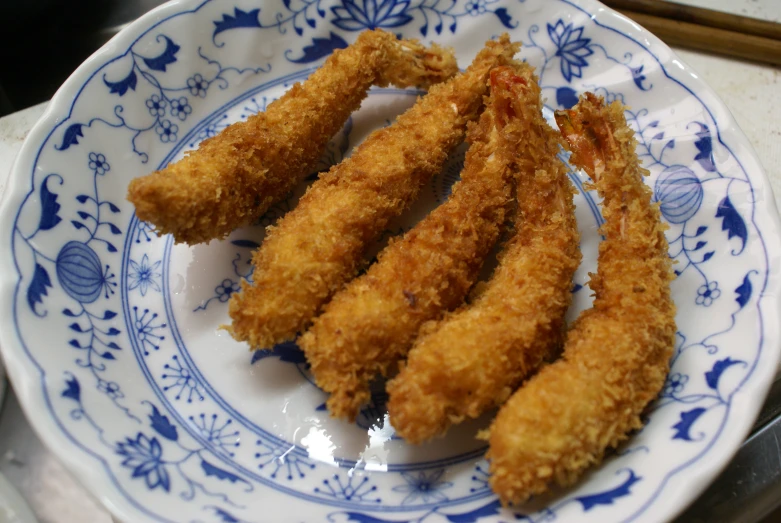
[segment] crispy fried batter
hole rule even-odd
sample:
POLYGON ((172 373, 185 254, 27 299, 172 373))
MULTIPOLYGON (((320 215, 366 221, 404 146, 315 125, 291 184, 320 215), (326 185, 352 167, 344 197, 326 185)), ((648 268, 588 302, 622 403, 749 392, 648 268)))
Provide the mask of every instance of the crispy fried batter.
POLYGON ((173 233, 176 242, 194 244, 224 237, 234 229, 251 223, 262 215, 270 206, 284 197, 305 176, 311 173, 331 137, 343 126, 349 115, 359 107, 371 85, 426 86, 451 78, 458 70, 452 51, 434 45, 428 49, 413 40, 397 40, 393 34, 380 30, 363 32, 354 44, 336 52, 304 82, 296 84, 263 112, 230 126, 218 135, 206 140, 181 160, 149 175, 131 181, 127 198, 135 205, 139 219, 153 223, 160 234, 173 233))
POLYGON ((352 156, 333 168, 312 185, 294 210, 287 214, 269 233, 264 243, 254 256, 254 285, 244 284, 241 292, 232 297, 229 309, 233 322, 231 332, 236 339, 249 342, 251 348, 263 348, 294 337, 305 328, 330 296, 355 274, 368 244, 379 236, 390 219, 400 214, 418 194, 421 186, 440 170, 450 150, 463 140, 468 121, 476 119, 487 87, 486 81, 490 68, 510 61, 519 48, 504 34, 498 41, 488 42, 468 70, 445 83, 435 86, 391 126, 375 131, 353 152, 352 156))
POLYGON ((517 392, 500 411, 490 430, 491 486, 503 502, 521 502, 531 495, 544 492, 551 483, 571 485, 588 467, 601 461, 606 449, 626 439, 630 431, 641 427, 640 413, 659 392, 668 371, 675 333, 675 308, 670 296, 671 264, 658 208, 650 203, 651 192, 641 178, 647 172, 639 166, 634 135, 625 122, 622 105, 615 103, 605 108, 603 100, 588 93, 572 111, 557 113, 557 121, 573 151, 571 162, 589 173, 603 199, 604 239, 599 248, 598 271, 589 284, 595 293, 594 306, 579 317, 568 334, 563 359, 543 369, 517 392))
POLYGON ((510 166, 514 151, 499 135, 495 122, 495 107, 489 100, 477 125, 471 126, 468 135, 469 147, 460 181, 454 187, 451 197, 397 241, 393 242, 380 254, 378 262, 334 297, 306 334, 299 339, 299 344, 305 352, 318 386, 331 394, 327 405, 332 415, 354 419, 360 408, 370 397, 369 382, 379 374, 386 375, 405 357, 422 323, 460 305, 476 279, 485 258, 496 241, 505 218, 507 204, 511 197, 510 166))
POLYGON ((505 401, 517 386, 546 359, 553 357, 561 347, 565 313, 571 301, 571 280, 580 260, 572 187, 563 164, 556 156, 559 151, 560 136, 544 121, 539 87, 531 68, 516 72, 509 67, 492 72, 492 95, 497 112, 504 121, 502 133, 507 145, 517 151, 516 165, 518 210, 517 231, 502 251, 498 268, 474 304, 463 308, 440 322, 426 325, 410 353, 406 367, 388 385, 390 419, 398 434, 410 442, 418 443, 444 433, 450 425, 472 418, 505 401))

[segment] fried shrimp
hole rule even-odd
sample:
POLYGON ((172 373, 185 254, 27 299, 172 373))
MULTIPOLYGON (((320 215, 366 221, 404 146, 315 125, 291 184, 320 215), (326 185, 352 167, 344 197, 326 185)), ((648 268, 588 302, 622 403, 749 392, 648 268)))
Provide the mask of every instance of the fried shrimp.
POLYGON ((564 165, 556 156, 559 151, 560 136, 544 121, 539 87, 531 69, 500 68, 492 71, 491 90, 506 146, 516 150, 515 169, 517 184, 518 215, 515 234, 500 253, 499 265, 476 301, 439 322, 425 325, 409 354, 408 362, 397 377, 388 383, 390 419, 398 434, 409 442, 419 443, 444 433, 449 426, 477 416, 504 402, 518 385, 545 360, 551 358, 560 350, 564 328, 564 315, 571 301, 571 280, 580 260, 579 240, 573 202, 573 190, 564 165))
POLYGON ((556 119, 573 152, 571 162, 584 170, 592 178, 603 201, 604 224, 601 231, 605 239, 599 246, 598 273, 592 276, 590 285, 595 294, 593 308, 581 314, 568 333, 563 358, 542 370, 513 395, 500 411, 490 429, 491 486, 503 502, 521 503, 531 495, 544 492, 551 484, 568 485, 574 483, 586 468, 601 461, 607 448, 614 447, 642 425, 640 414, 660 391, 668 371, 675 333, 675 308, 670 295, 671 263, 658 207, 651 204, 651 192, 641 178, 648 172, 641 168, 635 151, 636 141, 623 116, 623 108, 618 102, 606 107, 602 99, 587 93, 573 110, 556 113, 556 119))
POLYGON ((363 32, 354 43, 345 49, 337 51, 304 82, 296 84, 263 112, 230 126, 219 134, 207 140, 179 161, 130 183, 128 198, 135 206, 139 219, 152 223, 160 234, 172 233, 177 243, 195 244, 225 237, 235 228, 253 223, 272 205, 287 195, 301 179, 312 172, 331 137, 339 131, 353 111, 358 108, 372 85, 420 86, 426 87, 451 78, 459 70, 452 51, 434 45, 427 49, 414 40, 397 40, 393 34, 380 30, 363 32))
POLYGON ((485 258, 498 238, 511 195, 510 164, 514 151, 500 137, 495 124, 495 101, 489 100, 478 124, 470 127, 467 138, 470 143, 460 181, 454 186, 451 197, 397 241, 389 245, 364 275, 354 280, 329 303, 306 334, 299 338, 299 344, 305 352, 318 386, 331 394, 327 405, 332 415, 353 419, 370 396, 369 382, 378 375, 387 375, 406 354, 422 324, 461 304, 469 289, 474 283, 485 258))
POLYGON ((355 275, 368 244, 379 237, 390 219, 400 214, 417 196, 422 185, 441 169, 450 151, 463 140, 468 122, 477 118, 487 86, 486 81, 491 68, 511 61, 520 46, 504 35, 497 41, 488 42, 467 70, 445 83, 435 86, 391 126, 375 131, 353 152, 352 156, 330 170, 312 185, 294 210, 290 212, 269 232, 265 241, 254 255, 254 284, 243 283, 242 291, 231 298, 229 310, 233 323, 230 330, 237 340, 248 342, 252 348, 263 348, 293 338, 308 325, 324 303, 347 281, 355 275))

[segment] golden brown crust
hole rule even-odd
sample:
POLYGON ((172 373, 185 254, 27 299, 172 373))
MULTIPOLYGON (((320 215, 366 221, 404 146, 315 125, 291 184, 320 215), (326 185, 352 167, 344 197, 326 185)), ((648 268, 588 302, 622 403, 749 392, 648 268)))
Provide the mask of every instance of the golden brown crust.
POLYGON ((359 107, 371 85, 426 86, 451 78, 459 70, 452 52, 434 45, 428 49, 413 40, 397 40, 393 34, 380 30, 363 32, 354 44, 336 52, 304 82, 296 84, 263 112, 230 126, 218 135, 206 140, 181 160, 151 174, 131 181, 127 197, 135 206, 139 219, 152 223, 160 234, 173 233, 176 242, 194 244, 224 237, 234 229, 251 223, 258 218, 274 203, 286 196, 304 176, 310 174, 331 137, 338 132, 351 113, 359 107))
POLYGON ((450 425, 472 418, 505 401, 512 391, 545 360, 553 357, 560 347, 564 315, 571 301, 571 280, 580 260, 579 239, 572 200, 573 190, 564 166, 556 157, 559 150, 559 135, 544 121, 539 87, 531 70, 503 68, 492 72, 492 100, 500 119, 504 120, 503 133, 507 146, 517 150, 515 165, 518 204, 517 231, 502 251, 498 268, 473 304, 465 307, 438 323, 428 323, 410 353, 407 364, 397 377, 388 384, 390 419, 398 434, 412 443, 419 443, 444 433, 450 425))
POLYGON ((573 151, 571 161, 589 174, 603 199, 604 224, 601 231, 605 238, 599 248, 598 271, 590 284, 595 293, 594 307, 580 316, 569 331, 563 358, 542 370, 519 390, 500 411, 490 430, 491 486, 504 502, 520 503, 531 495, 544 492, 552 482, 567 486, 576 481, 586 468, 601 461, 607 448, 615 446, 641 425, 640 414, 661 389, 668 369, 675 333, 675 308, 670 296, 671 264, 658 206, 652 205, 650 189, 641 180, 646 171, 640 167, 635 151, 636 141, 623 116, 623 108, 618 102, 606 107, 601 99, 587 93, 573 110, 557 114, 557 120, 573 151))
POLYGON ((323 304, 347 281, 355 275, 367 245, 381 234, 389 220, 398 215, 415 199, 421 186, 440 170, 450 150, 463 140, 467 123, 476 118, 486 91, 486 78, 491 68, 511 60, 519 47, 504 34, 498 41, 488 42, 467 71, 442 84, 435 86, 391 126, 373 132, 353 153, 351 157, 334 167, 311 186, 298 205, 270 230, 264 243, 254 256, 254 285, 243 284, 242 291, 231 298, 229 310, 233 323, 230 331, 236 339, 248 342, 252 348, 264 348, 294 337, 307 326, 323 304))
POLYGON ((470 127, 468 139, 471 143, 461 176, 448 200, 432 212, 399 240, 391 243, 364 275, 354 280, 330 302, 308 331, 298 341, 306 354, 318 386, 330 394, 328 407, 333 416, 354 419, 360 408, 370 397, 369 382, 379 374, 385 375, 405 357, 422 323, 460 305, 475 280, 485 258, 497 239, 511 193, 509 167, 514 151, 503 142, 494 123, 495 110, 489 102, 478 123, 470 127))

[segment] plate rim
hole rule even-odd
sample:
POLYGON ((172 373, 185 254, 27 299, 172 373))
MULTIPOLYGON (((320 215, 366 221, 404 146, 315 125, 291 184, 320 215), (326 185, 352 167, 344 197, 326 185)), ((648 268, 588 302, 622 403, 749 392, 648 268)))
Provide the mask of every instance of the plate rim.
MULTIPOLYGON (((659 65, 664 75, 680 85, 701 102, 717 124, 717 136, 720 143, 728 148, 745 173, 751 172, 752 189, 765 198, 755 199, 752 220, 775 230, 760 233, 768 258, 767 279, 759 297, 767 314, 757 311, 764 330, 761 346, 771 363, 754 369, 751 380, 734 393, 732 408, 744 412, 739 426, 722 431, 718 439, 719 446, 732 449, 706 460, 699 459, 684 465, 691 469, 684 479, 688 488, 671 490, 670 484, 682 481, 677 473, 669 476, 649 501, 634 512, 630 519, 639 516, 644 508, 664 491, 668 499, 655 513, 671 519, 684 510, 717 476, 729 463, 750 430, 776 374, 781 353, 780 323, 768 320, 781 318, 781 280, 771 261, 781 256, 781 222, 769 179, 749 141, 720 97, 665 43, 635 22, 595 0, 560 0, 591 17, 596 24, 632 40, 648 52, 659 65), (729 136, 730 145, 725 144, 722 136, 729 136)), ((135 521, 140 514, 159 520, 163 520, 123 494, 118 488, 108 487, 102 468, 108 468, 104 459, 78 443, 62 428, 54 417, 38 414, 39 407, 51 405, 45 391, 46 374, 31 355, 15 328, 2 328, 0 332, 0 351, 6 364, 8 375, 29 422, 43 443, 89 493, 98 498, 112 515, 124 521, 135 521), (74 444, 98 460, 102 467, 70 451, 74 444)), ((71 116, 73 105, 85 83, 104 65, 149 30, 173 16, 196 11, 213 0, 172 0, 155 8, 128 25, 81 64, 55 93, 43 114, 30 131, 12 165, 0 206, 0 222, 14 224, 16 211, 29 192, 24 185, 30 178, 24 175, 31 170, 38 158, 36 151, 60 123, 71 116)), ((0 300, 0 324, 8 327, 13 313, 13 298, 16 294, 15 263, 11 249, 1 249, 0 265, 10 270, 0 271, 0 292, 9 294, 12 298, 0 300)), ((0 231, 0 241, 10 240, 13 232, 4 227, 0 231)))

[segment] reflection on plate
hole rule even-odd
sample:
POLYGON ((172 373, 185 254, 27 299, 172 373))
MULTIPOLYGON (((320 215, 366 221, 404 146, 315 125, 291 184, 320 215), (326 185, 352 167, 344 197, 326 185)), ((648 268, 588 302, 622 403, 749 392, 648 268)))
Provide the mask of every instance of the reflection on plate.
MULTIPOLYGON (((769 273, 770 259, 778 259, 777 218, 765 179, 750 148, 721 103, 666 47, 646 32, 593 1, 493 0, 359 0, 221 1, 172 3, 137 21, 91 59, 67 82, 29 137, 16 164, 0 220, 2 290, 0 341, 23 407, 46 443, 120 519, 128 521, 330 521, 397 522, 546 520, 587 521, 656 520, 672 517, 697 495, 729 459, 749 429, 777 365, 777 279, 769 273), (578 93, 589 90, 631 106, 626 118, 638 133, 639 152, 652 174, 648 181, 670 227, 668 238, 679 275, 673 286, 679 329, 672 371, 646 427, 575 487, 511 510, 501 508, 488 487, 483 445, 473 437, 489 417, 455 429, 443 440, 414 448, 395 437, 387 421, 381 384, 355 424, 330 419, 300 351, 291 343, 251 355, 217 326, 227 321, 227 299, 251 273, 250 254, 263 238, 263 228, 290 209, 301 191, 274 207, 257 226, 234 232, 226 241, 188 248, 156 236, 124 199, 128 180, 174 160, 201 140, 258 111, 366 27, 384 27, 400 34, 453 45, 464 68, 487 38, 505 31, 524 43, 523 56, 537 67, 549 111, 574 104, 578 93)), ((413 102, 416 92, 377 88, 328 147, 321 169, 338 162, 373 129, 386 124, 413 102)), ((589 306, 588 271, 594 270, 601 218, 595 195, 583 191, 583 176, 574 171, 584 264, 576 274, 572 315, 589 306)), ((457 152, 411 211, 388 228, 387 237, 406 229, 447 195, 463 160, 457 152)))

